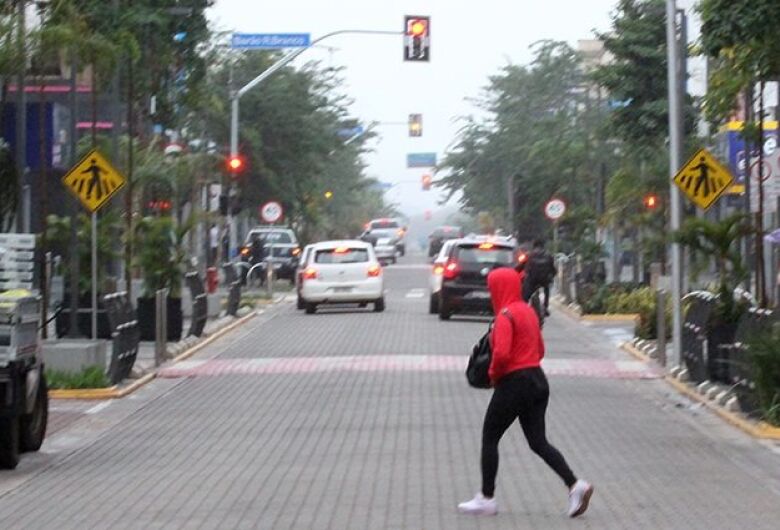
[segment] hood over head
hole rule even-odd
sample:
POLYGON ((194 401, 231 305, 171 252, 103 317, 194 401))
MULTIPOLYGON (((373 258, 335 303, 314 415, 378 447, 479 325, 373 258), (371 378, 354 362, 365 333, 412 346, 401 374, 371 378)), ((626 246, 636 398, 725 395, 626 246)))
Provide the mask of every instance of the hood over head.
POLYGON ((518 272, 511 268, 499 268, 491 271, 487 278, 488 288, 490 292, 494 312, 497 316, 502 309, 513 303, 521 300, 521 296, 522 276, 518 272))

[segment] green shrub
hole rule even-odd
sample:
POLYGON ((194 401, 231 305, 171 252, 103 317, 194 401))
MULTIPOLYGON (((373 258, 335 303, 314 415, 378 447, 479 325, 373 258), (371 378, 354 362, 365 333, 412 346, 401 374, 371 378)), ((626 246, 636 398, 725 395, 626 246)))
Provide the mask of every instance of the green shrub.
POLYGON ((751 367, 752 375, 760 408, 765 420, 773 425, 780 426, 780 324, 776 324, 748 339, 747 357, 751 367))
POLYGON ((103 369, 97 366, 86 367, 82 372, 66 372, 55 370, 45 369, 48 386, 51 389, 72 389, 105 388, 110 386, 110 382, 103 369))
MULTIPOLYGON (((635 335, 642 339, 649 340, 656 339, 658 335, 657 322, 657 292, 649 287, 643 287, 624 292, 615 292, 606 299, 606 312, 614 314, 638 314, 639 318, 635 330, 635 335)), ((666 315, 666 332, 667 338, 671 337, 671 325, 672 313, 671 300, 667 297, 666 315)))

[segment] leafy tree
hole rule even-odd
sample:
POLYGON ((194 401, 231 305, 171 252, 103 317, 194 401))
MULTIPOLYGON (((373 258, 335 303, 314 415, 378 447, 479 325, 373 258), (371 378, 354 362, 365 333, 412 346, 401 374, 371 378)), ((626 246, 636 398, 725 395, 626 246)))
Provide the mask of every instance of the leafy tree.
POLYGON ((489 117, 481 122, 472 117, 467 118, 453 148, 446 155, 438 171, 443 174, 437 184, 453 195, 460 194, 460 203, 472 212, 485 211, 507 220, 506 200, 496 200, 507 195, 507 180, 512 179, 515 190, 515 219, 508 220, 522 238, 530 238, 549 232, 550 224, 542 215, 543 204, 553 195, 565 196, 571 204, 595 206, 593 165, 588 163, 587 145, 594 130, 588 130, 583 120, 586 104, 579 56, 565 42, 543 41, 533 45, 534 59, 528 66, 508 65, 492 77, 477 104, 489 117))

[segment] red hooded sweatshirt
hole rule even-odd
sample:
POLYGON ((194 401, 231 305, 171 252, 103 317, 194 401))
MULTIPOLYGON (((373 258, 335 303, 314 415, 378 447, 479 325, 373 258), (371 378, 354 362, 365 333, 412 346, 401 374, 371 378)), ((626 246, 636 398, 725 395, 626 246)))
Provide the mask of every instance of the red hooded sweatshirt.
POLYGON ((491 338, 492 357, 489 373, 490 380, 494 385, 503 377, 512 372, 526 368, 539 367, 544 354, 544 345, 537 315, 533 309, 521 299, 522 276, 511 268, 498 268, 488 275, 487 281, 496 318, 491 338), (511 319, 501 313, 506 308, 511 315, 511 319))

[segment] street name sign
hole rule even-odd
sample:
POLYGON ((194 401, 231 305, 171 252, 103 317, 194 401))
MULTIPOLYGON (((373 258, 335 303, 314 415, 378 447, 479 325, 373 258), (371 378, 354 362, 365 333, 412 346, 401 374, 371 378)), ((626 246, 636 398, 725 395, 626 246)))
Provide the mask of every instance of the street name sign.
POLYGON ((283 216, 283 209, 282 205, 275 201, 270 201, 261 206, 260 210, 260 214, 263 221, 270 224, 273 224, 281 220, 283 216))
POLYGON ((110 200, 112 196, 124 186, 126 179, 97 149, 93 149, 63 177, 62 182, 74 195, 90 213, 94 213, 110 200))
POLYGON ((545 216, 552 221, 556 221, 562 217, 566 211, 566 206, 565 202, 561 199, 552 199, 546 203, 544 209, 545 216))
POLYGON ((261 34, 233 33, 230 46, 234 49, 273 49, 296 48, 305 48, 311 46, 311 41, 310 34, 306 33, 261 34))
POLYGON ((702 148, 682 168, 674 178, 674 182, 683 193, 697 206, 705 210, 709 209, 718 199, 734 182, 734 178, 730 171, 722 164, 706 149, 702 148))

